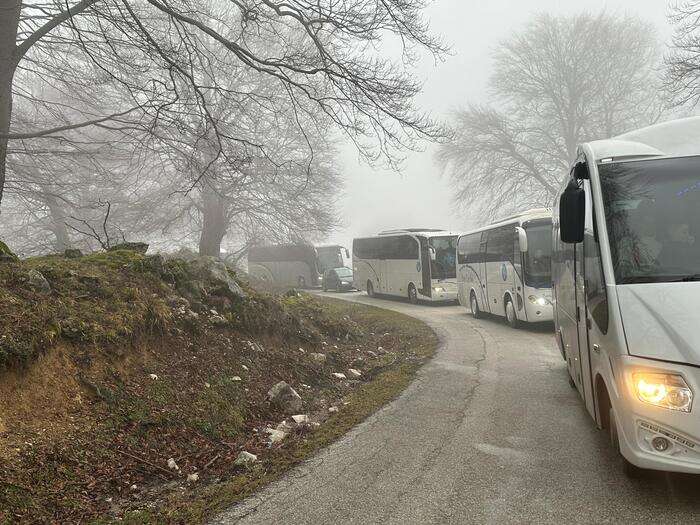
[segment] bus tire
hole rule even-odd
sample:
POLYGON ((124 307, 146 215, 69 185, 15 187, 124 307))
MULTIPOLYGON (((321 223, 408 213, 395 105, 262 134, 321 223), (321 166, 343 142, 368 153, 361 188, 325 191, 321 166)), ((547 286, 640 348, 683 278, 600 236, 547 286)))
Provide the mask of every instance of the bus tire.
POLYGON ((623 473, 629 478, 634 479, 638 479, 644 477, 648 471, 637 466, 628 461, 622 454, 620 448, 620 444, 616 418, 612 407, 610 407, 608 421, 610 441, 615 451, 619 457, 623 473))
POLYGON ((369 280, 368 279, 366 288, 367 294, 369 297, 373 297, 376 295, 375 294, 372 282, 369 280))
POLYGON ((479 308, 477 299, 476 294, 472 291, 470 294, 470 307, 472 315, 475 319, 479 319, 484 316, 479 308))
POLYGON ((409 283, 408 290, 408 299, 411 304, 416 304, 418 303, 418 299, 417 292, 415 285, 413 283, 409 283))
POLYGON ((505 301, 505 314, 506 320, 509 326, 515 329, 519 328, 520 322, 517 317, 515 306, 510 296, 506 296, 505 301))

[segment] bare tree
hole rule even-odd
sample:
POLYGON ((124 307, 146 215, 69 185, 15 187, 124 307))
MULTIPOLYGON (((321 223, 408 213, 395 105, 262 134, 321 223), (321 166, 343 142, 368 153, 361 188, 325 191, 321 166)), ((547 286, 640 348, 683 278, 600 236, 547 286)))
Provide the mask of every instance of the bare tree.
POLYGON ((662 107, 655 67, 658 62, 658 46, 654 28, 637 17, 602 14, 597 15, 583 14, 570 17, 537 16, 519 33, 504 41, 494 53, 494 72, 490 80, 490 89, 494 99, 494 106, 473 105, 455 112, 453 139, 439 148, 436 159, 441 168, 457 185, 457 204, 474 203, 477 199, 488 204, 485 210, 490 217, 527 206, 550 205, 559 181, 575 157, 577 144, 588 139, 605 138, 630 129, 655 122, 661 115, 662 107))
MULTIPOLYGON (((413 100, 421 86, 403 68, 383 58, 378 48, 381 41, 392 38, 403 44, 407 64, 419 47, 440 56, 445 47, 430 35, 422 14, 424 0, 350 0, 342 2, 309 2, 298 0, 203 0, 76 0, 72 2, 53 0, 36 4, 17 0, 0 0, 0 203, 5 185, 8 142, 30 139, 61 140, 64 133, 83 127, 105 126, 115 130, 149 132, 160 138, 174 127, 190 137, 216 138, 216 160, 225 155, 227 141, 265 156, 265 144, 238 135, 238 129, 221 129, 212 110, 212 102, 227 98, 233 105, 245 98, 266 104, 244 85, 231 87, 226 81, 231 66, 246 69, 276 85, 285 95, 286 105, 309 114, 322 113, 356 145, 367 160, 395 163, 417 137, 436 138, 442 131, 414 109, 413 100), (80 117, 54 120, 62 105, 36 98, 29 87, 38 83, 51 83, 56 89, 69 93, 82 86, 79 96, 87 100, 111 98, 116 102, 109 113, 96 114, 79 106, 71 107, 80 117), (24 126, 12 116, 13 100, 23 99, 42 109, 43 127, 24 126), (74 60, 77 51, 82 59, 74 60)), ((204 165, 202 175, 214 164, 204 165)))
POLYGON ((665 86, 671 96, 672 103, 677 106, 696 106, 700 100, 700 0, 686 0, 673 6, 669 18, 674 27, 674 34, 672 42, 672 50, 665 59, 666 65, 665 86))

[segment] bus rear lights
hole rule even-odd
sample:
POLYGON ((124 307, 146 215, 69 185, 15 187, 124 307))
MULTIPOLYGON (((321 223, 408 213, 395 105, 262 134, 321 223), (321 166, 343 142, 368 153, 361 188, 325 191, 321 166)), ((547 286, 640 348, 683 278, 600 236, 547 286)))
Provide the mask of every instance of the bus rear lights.
POLYGON ((656 436, 651 440, 651 444, 654 449, 658 452, 666 452, 669 448, 671 444, 670 444, 669 440, 664 437, 660 436, 656 436))
POLYGON ((693 392, 681 376, 673 374, 643 373, 633 373, 633 386, 638 399, 643 402, 652 405, 673 410, 684 412, 690 412, 693 398, 693 392))
POLYGON ((544 297, 532 295, 531 294, 528 298, 528 299, 530 303, 539 306, 545 306, 549 304, 551 304, 549 300, 544 297))

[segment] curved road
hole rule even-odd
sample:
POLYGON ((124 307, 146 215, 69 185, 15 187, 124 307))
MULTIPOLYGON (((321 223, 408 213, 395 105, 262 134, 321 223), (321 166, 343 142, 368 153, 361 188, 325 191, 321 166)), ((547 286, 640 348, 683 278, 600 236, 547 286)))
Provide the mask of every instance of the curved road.
POLYGON ((548 327, 513 330, 497 319, 474 320, 460 306, 414 306, 407 303, 368 298, 363 294, 331 295, 403 312, 425 321, 440 335, 442 344, 436 356, 419 371, 416 381, 395 401, 349 432, 346 436, 259 493, 224 513, 213 523, 228 524, 420 523, 547 522, 696 522, 700 517, 700 484, 697 477, 659 474, 640 481, 628 480, 619 470, 605 434, 597 431, 574 390, 568 384, 564 363, 548 327))

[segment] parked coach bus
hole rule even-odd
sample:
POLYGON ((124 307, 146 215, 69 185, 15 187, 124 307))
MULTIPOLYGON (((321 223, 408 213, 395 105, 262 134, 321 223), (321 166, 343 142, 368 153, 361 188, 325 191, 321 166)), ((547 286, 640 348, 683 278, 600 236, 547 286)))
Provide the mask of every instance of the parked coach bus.
POLYGON ((297 286, 301 288, 321 286, 321 277, 327 269, 340 268, 349 263, 349 254, 347 249, 338 245, 314 247, 310 245, 296 244, 283 245, 261 246, 251 248, 248 255, 248 270, 250 274, 260 279, 286 286, 297 286))
POLYGON ((700 117, 660 124, 611 139, 584 144, 579 148, 578 159, 563 184, 555 213, 553 269, 557 342, 568 366, 569 375, 599 427, 608 430, 613 445, 619 449, 624 470, 630 474, 640 473, 640 468, 700 474, 700 405, 694 397, 700 394, 700 117))
POLYGON ((442 230, 420 229, 408 229, 382 232, 376 237, 353 239, 353 267, 355 287, 366 291, 368 295, 382 294, 405 297, 412 303, 420 301, 453 301, 457 298, 455 261, 457 234, 442 230))
POLYGON ((459 300, 461 305, 469 307, 474 317, 479 318, 484 312, 504 317, 514 329, 522 322, 552 321, 551 286, 551 242, 552 228, 551 209, 534 209, 460 236, 457 249, 458 265, 459 300))

